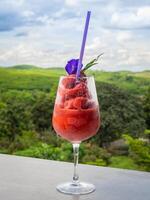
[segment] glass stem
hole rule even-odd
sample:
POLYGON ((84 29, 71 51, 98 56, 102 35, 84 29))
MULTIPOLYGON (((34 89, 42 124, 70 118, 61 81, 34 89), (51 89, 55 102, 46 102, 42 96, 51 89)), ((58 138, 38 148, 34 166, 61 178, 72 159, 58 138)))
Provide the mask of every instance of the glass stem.
POLYGON ((73 147, 74 161, 74 170, 73 179, 73 183, 74 185, 78 185, 79 181, 79 176, 77 172, 78 161, 79 153, 79 148, 80 144, 78 143, 74 144, 73 143, 73 147))

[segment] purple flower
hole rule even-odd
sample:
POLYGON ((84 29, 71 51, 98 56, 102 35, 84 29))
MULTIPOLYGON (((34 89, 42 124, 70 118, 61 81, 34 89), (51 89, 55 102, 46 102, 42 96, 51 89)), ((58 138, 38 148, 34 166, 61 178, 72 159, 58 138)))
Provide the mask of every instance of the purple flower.
MULTIPOLYGON (((70 59, 72 60, 68 61, 67 66, 66 64, 65 68, 69 75, 72 74, 76 74, 78 65, 79 59, 70 59)), ((82 64, 82 66, 83 66, 83 65, 82 64)))

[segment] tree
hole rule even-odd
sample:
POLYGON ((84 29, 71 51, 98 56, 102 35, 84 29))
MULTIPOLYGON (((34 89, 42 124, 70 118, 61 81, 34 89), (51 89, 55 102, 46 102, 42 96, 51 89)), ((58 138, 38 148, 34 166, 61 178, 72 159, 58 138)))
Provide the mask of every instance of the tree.
POLYGON ((123 136, 129 146, 129 156, 130 156, 134 159, 136 163, 140 165, 144 170, 149 171, 150 171, 150 146, 148 142, 141 140, 132 138, 132 137, 128 135, 125 135, 123 136))
POLYGON ((144 110, 143 112, 142 104, 140 98, 137 97, 130 94, 126 91, 120 89, 112 85, 105 83, 101 83, 97 82, 97 89, 98 97, 101 113, 101 127, 96 137, 96 139, 99 143, 101 145, 106 145, 110 142, 121 137, 122 134, 129 132, 134 137, 138 137, 145 129, 144 110))
POLYGON ((26 100, 23 99, 23 95, 21 100, 18 95, 17 97, 17 94, 19 93, 12 93, 7 92, 7 94, 1 95, 1 99, 5 101, 6 102, 1 102, 0 117, 0 137, 8 137, 10 141, 13 141, 15 139, 16 135, 21 135, 22 131, 27 130, 32 130, 33 128, 33 124, 32 124, 30 108, 27 104, 26 100))
POLYGON ((52 99, 51 99, 49 94, 43 92, 39 92, 35 94, 36 101, 34 105, 33 104, 32 112, 32 116, 33 122, 35 126, 35 129, 40 132, 44 131, 50 128, 51 126, 52 116, 53 108, 53 104, 52 99))
POLYGON ((145 117, 147 128, 150 129, 150 86, 147 92, 144 97, 144 102, 143 100, 144 107, 145 117))

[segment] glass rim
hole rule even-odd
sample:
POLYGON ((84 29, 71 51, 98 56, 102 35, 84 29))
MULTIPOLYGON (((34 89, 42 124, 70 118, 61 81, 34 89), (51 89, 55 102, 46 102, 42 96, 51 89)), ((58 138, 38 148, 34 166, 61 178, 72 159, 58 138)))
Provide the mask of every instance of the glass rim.
MULTIPOLYGON (((81 77, 83 79, 94 78, 94 76, 92 75, 89 75, 81 77)), ((62 75, 58 78, 75 78, 73 77, 69 77, 69 75, 62 75)))

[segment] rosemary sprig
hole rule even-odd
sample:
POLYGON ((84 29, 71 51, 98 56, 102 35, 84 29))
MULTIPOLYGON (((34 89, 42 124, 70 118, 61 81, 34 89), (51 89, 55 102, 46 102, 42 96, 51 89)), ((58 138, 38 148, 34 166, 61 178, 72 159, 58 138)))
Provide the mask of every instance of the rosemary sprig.
POLYGON ((102 53, 100 54, 94 59, 88 63, 86 65, 82 70, 82 72, 83 72, 88 69, 94 65, 98 64, 98 61, 97 63, 98 59, 105 53, 102 53))

